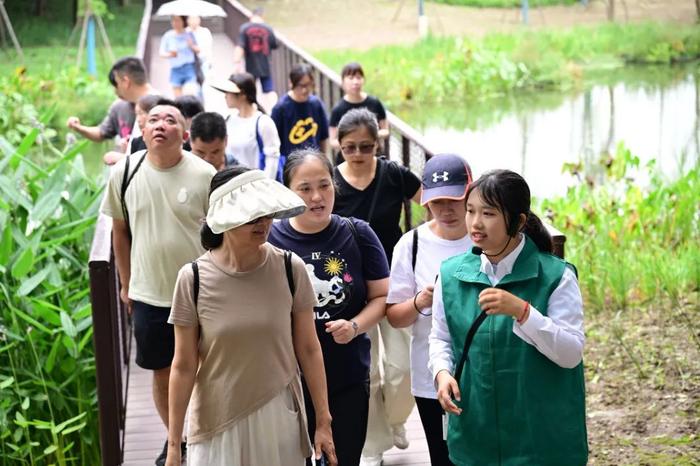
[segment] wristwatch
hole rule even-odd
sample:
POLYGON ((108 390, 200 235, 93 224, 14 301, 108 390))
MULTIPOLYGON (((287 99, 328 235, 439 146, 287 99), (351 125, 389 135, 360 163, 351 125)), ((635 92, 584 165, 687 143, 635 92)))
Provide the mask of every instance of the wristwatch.
POLYGON ((354 333, 353 338, 354 338, 358 335, 359 331, 359 325, 353 320, 348 321, 350 322, 354 331, 354 333))

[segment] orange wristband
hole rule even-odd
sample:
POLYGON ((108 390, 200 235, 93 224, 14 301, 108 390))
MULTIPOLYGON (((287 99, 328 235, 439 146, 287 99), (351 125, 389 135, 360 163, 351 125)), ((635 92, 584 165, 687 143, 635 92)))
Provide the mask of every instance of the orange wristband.
POLYGON ((529 309, 530 303, 526 301, 521 316, 517 319, 517 323, 520 324, 522 324, 527 314, 529 309))

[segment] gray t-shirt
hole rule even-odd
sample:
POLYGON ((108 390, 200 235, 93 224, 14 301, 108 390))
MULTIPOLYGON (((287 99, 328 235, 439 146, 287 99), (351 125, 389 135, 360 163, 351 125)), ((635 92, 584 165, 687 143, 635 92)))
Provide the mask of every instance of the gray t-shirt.
POLYGON ((123 138, 129 138, 135 123, 135 105, 127 101, 120 99, 116 99, 112 104, 109 109, 108 113, 100 124, 99 129, 101 134, 104 139, 110 139, 116 136, 123 138))

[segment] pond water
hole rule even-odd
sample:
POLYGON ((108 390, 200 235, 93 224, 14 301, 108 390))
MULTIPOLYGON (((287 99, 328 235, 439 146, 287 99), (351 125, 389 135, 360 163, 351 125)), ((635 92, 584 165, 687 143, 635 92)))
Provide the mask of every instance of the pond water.
POLYGON ((474 101, 451 102, 433 106, 407 106, 393 110, 402 118, 421 132, 429 146, 438 152, 452 152, 465 156, 477 176, 489 169, 506 168, 519 172, 527 179, 534 195, 541 198, 563 194, 577 179, 561 171, 565 162, 583 162, 590 170, 605 152, 615 154, 618 142, 623 142, 643 164, 653 159, 664 175, 671 179, 698 163, 700 152, 700 67, 696 64, 691 66, 629 68, 607 72, 580 89, 555 93, 531 93, 521 96, 474 101))

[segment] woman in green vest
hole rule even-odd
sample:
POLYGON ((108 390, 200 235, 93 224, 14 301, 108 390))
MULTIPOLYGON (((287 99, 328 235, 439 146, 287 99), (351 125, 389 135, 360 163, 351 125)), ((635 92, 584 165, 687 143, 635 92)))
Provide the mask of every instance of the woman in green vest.
POLYGON ((585 417, 585 392, 582 359, 584 342, 582 301, 575 271, 569 264, 551 254, 551 238, 539 218, 530 211, 530 193, 528 185, 520 175, 508 170, 495 170, 485 174, 468 188, 466 224, 474 247, 471 251, 444 261, 434 290, 432 331, 430 337, 430 368, 435 378, 440 403, 448 414, 447 442, 451 460, 457 465, 554 466, 574 466, 587 464, 588 453, 585 417))

